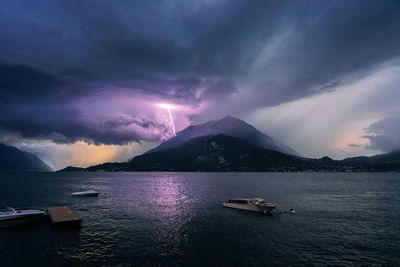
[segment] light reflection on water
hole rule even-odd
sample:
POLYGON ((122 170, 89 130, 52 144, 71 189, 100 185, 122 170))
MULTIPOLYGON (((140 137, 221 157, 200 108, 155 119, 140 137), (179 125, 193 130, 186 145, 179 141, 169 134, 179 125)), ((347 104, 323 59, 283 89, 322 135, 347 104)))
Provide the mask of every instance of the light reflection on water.
POLYGON ((0 232, 0 256, 12 265, 68 265, 72 264, 115 265, 281 265, 305 264, 326 265, 346 265, 400 263, 400 244, 398 240, 400 215, 399 208, 400 174, 292 173, 48 173, 0 174, 0 199, 15 207, 44 207, 60 205, 68 206, 84 219, 82 230, 52 230, 44 223, 32 229, 13 229, 0 232), (283 211, 294 207, 297 211, 296 215, 268 216, 223 208, 221 202, 232 197, 262 197, 277 204, 283 211), (101 191, 99 198, 72 198, 70 193, 88 189, 101 191), (25 257, 20 257, 22 251, 25 257))

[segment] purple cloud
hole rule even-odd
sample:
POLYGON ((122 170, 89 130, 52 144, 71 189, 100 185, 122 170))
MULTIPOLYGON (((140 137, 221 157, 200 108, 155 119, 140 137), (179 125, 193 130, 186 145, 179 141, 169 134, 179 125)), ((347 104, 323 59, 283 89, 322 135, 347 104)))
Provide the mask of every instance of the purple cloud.
POLYGON ((123 144, 136 141, 160 141, 171 135, 165 111, 155 108, 154 103, 167 102, 181 107, 173 112, 176 117, 178 130, 201 118, 202 111, 210 120, 221 113, 245 113, 260 107, 273 106, 333 90, 362 77, 400 54, 399 38, 400 6, 399 1, 352 1, 340 2, 309 1, 303 2, 279 1, 275 2, 255 1, 199 2, 195 4, 179 1, 165 1, 156 5, 142 1, 129 1, 117 5, 112 1, 93 2, 87 1, 56 3, 44 1, 34 5, 19 1, 1 1, 0 6, 0 76, 0 130, 20 136, 68 143, 82 140, 99 144, 123 144))

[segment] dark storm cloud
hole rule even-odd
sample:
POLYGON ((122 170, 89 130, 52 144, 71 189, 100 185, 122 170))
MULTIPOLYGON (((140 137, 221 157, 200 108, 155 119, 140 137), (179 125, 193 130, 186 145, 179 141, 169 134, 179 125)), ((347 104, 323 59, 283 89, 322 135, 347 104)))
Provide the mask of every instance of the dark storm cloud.
POLYGON ((190 53, 171 40, 159 37, 149 34, 127 32, 117 36, 116 35, 117 43, 113 39, 109 40, 103 40, 97 43, 102 45, 104 54, 99 56, 104 56, 114 62, 143 70, 148 70, 156 72, 165 72, 167 73, 179 71, 183 71, 185 66, 190 57, 190 53))
POLYGON ((25 98, 31 100, 39 98, 47 97, 61 93, 68 89, 72 91, 72 88, 67 88, 75 83, 74 82, 49 72, 44 71, 35 67, 21 64, 17 65, 5 63, 0 61, 0 77, 1 99, 4 101, 8 100, 12 102, 16 101, 20 101, 25 98))
POLYGON ((377 122, 369 126, 368 131, 369 135, 365 136, 370 142, 369 149, 379 150, 385 152, 389 152, 395 150, 400 150, 400 117, 396 116, 391 116, 380 120, 377 122))
MULTIPOLYGON (((197 106, 204 101, 221 101, 238 92, 244 97, 240 107, 236 106, 232 109, 247 111, 259 106, 275 105, 314 94, 332 91, 336 87, 359 78, 400 54, 400 3, 396 1, 199 1, 192 2, 182 1, 122 1, 117 4, 113 1, 93 1, 63 2, 43 1, 36 3, 17 1, 3 1, 0 5, 0 52, 1 128, 22 133, 27 136, 50 136, 52 132, 60 134, 52 139, 59 141, 64 138, 69 141, 88 138, 100 143, 121 143, 145 138, 140 134, 124 133, 126 125, 138 127, 138 132, 153 127, 165 131, 161 125, 152 125, 144 118, 129 119, 112 116, 113 121, 103 122, 117 129, 113 132, 105 131, 91 118, 82 119, 81 113, 70 106, 74 101, 90 95, 104 95, 104 102, 112 95, 122 96, 131 94, 153 96, 176 103, 197 106), (56 120, 47 114, 56 114, 56 120)), ((152 135, 146 139, 159 138, 152 135)))
POLYGON ((400 9, 400 2, 391 1, 380 2, 376 1, 332 1, 328 2, 320 1, 311 3, 310 8, 304 7, 311 2, 301 2, 300 6, 289 6, 286 14, 291 13, 285 24, 279 29, 288 31, 287 36, 283 36, 284 40, 274 50, 267 63, 260 67, 259 82, 256 87, 259 94, 257 98, 265 105, 274 105, 306 96, 317 92, 330 91, 339 83, 343 84, 366 74, 381 63, 400 55, 400 16, 398 16, 400 9), (303 11, 297 15, 297 10, 303 11))
MULTIPOLYGON (((194 77, 184 77, 172 81, 168 81, 167 85, 165 89, 169 88, 169 90, 163 90, 168 93, 164 96, 172 100, 181 101, 182 104, 189 103, 195 104, 207 100, 219 100, 230 95, 239 92, 236 86, 231 80, 202 79, 204 80, 194 77)), ((160 95, 164 94, 160 91, 160 95)))
POLYGON ((64 144, 70 144, 78 141, 83 140, 89 143, 102 144, 125 144, 132 141, 160 141, 169 131, 169 127, 152 121, 140 118, 137 119, 129 116, 111 116, 99 119, 88 119, 83 116, 80 111, 72 108, 68 108, 53 106, 12 106, 0 105, 0 114, 7 112, 5 116, 0 116, 0 124, 6 133, 13 133, 23 138, 33 138, 41 140, 52 140, 57 143, 64 144), (142 129, 145 130, 144 134, 142 129))

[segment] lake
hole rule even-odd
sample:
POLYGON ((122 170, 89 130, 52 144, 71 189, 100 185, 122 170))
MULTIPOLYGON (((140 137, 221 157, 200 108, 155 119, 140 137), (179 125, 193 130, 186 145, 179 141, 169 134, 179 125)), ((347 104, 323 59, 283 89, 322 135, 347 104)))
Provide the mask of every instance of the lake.
POLYGON ((167 173, 102 173, 73 172, 69 173, 0 173, 0 201, 16 208, 28 208, 43 209, 51 206, 66 205, 84 220, 80 230, 56 230, 43 223, 31 228, 0 229, 0 250, 1 266, 53 266, 78 264, 83 265, 157 266, 174 265, 253 266, 296 265, 373 265, 400 264, 400 173, 167 173), (280 210, 296 209, 296 214, 267 215, 225 208, 221 202, 233 197, 263 197, 266 201, 275 203, 280 210), (92 189, 102 192, 98 198, 73 198, 70 193, 92 189))

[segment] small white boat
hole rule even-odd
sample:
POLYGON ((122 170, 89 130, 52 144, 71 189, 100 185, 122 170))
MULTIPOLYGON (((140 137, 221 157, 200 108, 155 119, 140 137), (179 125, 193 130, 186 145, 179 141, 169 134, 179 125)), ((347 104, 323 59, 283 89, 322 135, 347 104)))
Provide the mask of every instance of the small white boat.
POLYGON ((44 211, 36 210, 16 210, 10 207, 7 207, 7 208, 0 210, 0 227, 6 227, 20 225, 28 224, 32 224, 38 221, 40 217, 44 214, 44 211))
POLYGON ((87 190, 89 191, 78 192, 72 193, 72 196, 77 197, 95 197, 99 195, 99 192, 97 192, 93 190, 87 190))
POLYGON ((265 203, 264 199, 260 198, 254 198, 250 199, 246 198, 237 198, 235 199, 231 199, 226 202, 223 203, 223 206, 226 207, 244 210, 259 212, 267 213, 271 213, 276 207, 274 204, 270 203, 265 203))

